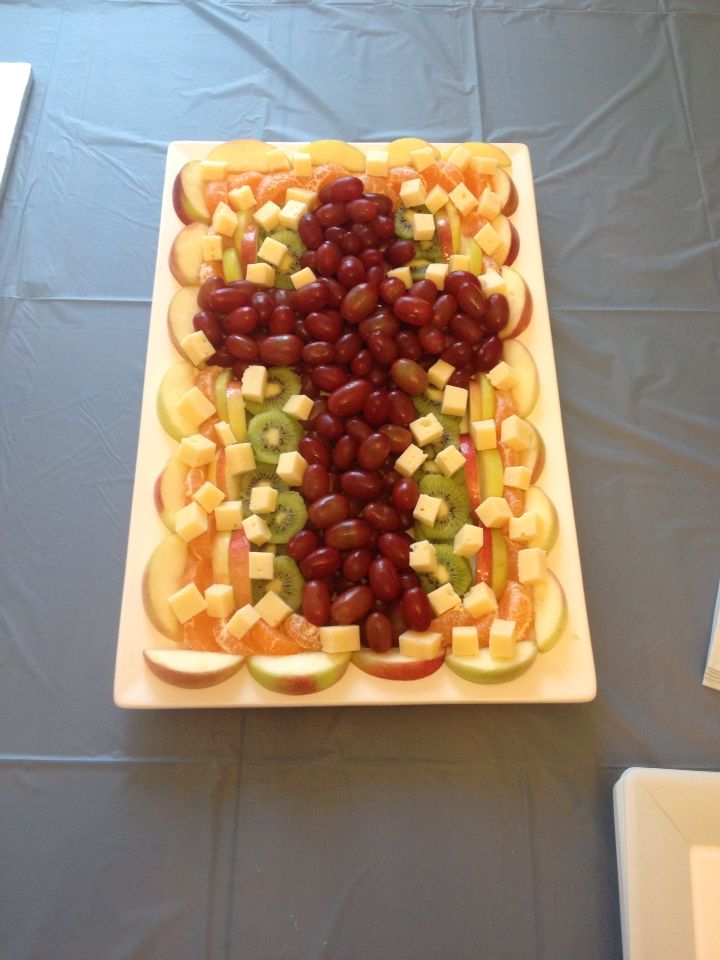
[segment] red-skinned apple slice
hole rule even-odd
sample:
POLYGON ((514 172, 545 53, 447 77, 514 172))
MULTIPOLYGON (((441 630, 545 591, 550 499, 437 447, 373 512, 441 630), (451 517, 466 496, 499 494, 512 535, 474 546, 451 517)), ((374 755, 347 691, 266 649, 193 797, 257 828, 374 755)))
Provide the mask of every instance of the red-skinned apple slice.
POLYGON ((516 188, 512 179, 506 171, 499 166, 492 178, 492 190, 500 197, 501 203, 501 212, 504 216, 509 217, 516 211, 518 203, 518 196, 516 188))
POLYGON ((327 689, 339 681, 345 673, 350 662, 351 655, 347 653, 330 653, 313 651, 281 656, 263 655, 254 655, 248 658, 247 664, 249 672, 260 685, 274 692, 290 695, 307 695, 327 689))
POLYGON ((515 338, 503 340, 503 360, 511 367, 518 378, 518 382, 510 391, 517 408, 517 414, 525 419, 533 410, 537 402, 539 394, 539 377, 536 365, 531 353, 523 343, 515 338))
POLYGON ((173 346, 184 358, 186 355, 181 345, 182 340, 187 336, 195 332, 194 318, 199 309, 196 297, 200 287, 194 286, 184 286, 177 290, 170 302, 168 307, 167 322, 168 333, 173 346))
POLYGON ((505 264, 511 265, 516 258, 519 251, 519 236, 515 228, 509 219, 502 212, 490 223, 500 238, 500 243, 498 247, 492 251, 492 259, 501 266, 505 264))
POLYGON ((178 536, 173 534, 164 539, 153 551, 144 571, 142 581, 142 597, 145 610, 149 620, 159 632, 170 639, 178 641, 182 638, 182 627, 167 600, 184 585, 183 577, 188 553, 187 544, 178 536))
POLYGON ((537 536, 527 542, 527 547, 538 547, 549 553, 557 541, 559 530, 559 522, 556 508, 552 501, 542 488, 532 484, 526 493, 525 504, 525 511, 537 513, 539 531, 537 536))
POLYGON ((484 582, 488 583, 495 593, 496 597, 500 597, 507 581, 508 569, 508 554, 507 545, 501 531, 497 529, 484 528, 483 544, 476 557, 476 583, 484 582))
POLYGON ((471 682, 480 684, 503 683, 514 679, 526 672, 535 660, 538 650, 534 640, 524 640, 517 643, 515 653, 512 658, 502 659, 492 657, 488 648, 482 648, 476 655, 464 657, 448 654, 445 659, 447 666, 460 677, 471 682))
POLYGON ((477 454, 471 437, 467 434, 461 434, 459 438, 459 447, 461 452, 465 458, 464 470, 470 508, 473 513, 479 505, 481 501, 480 487, 477 454))
POLYGON ((427 659, 411 658, 400 653, 396 647, 384 652, 378 652, 365 648, 354 652, 352 656, 352 663, 364 672, 372 676, 393 681, 411 681, 421 679, 434 673, 443 665, 444 655, 427 659))
POLYGON ((174 181, 172 194, 173 206, 178 217, 185 225, 194 222, 210 223, 210 215, 205 199, 204 182, 202 178, 200 161, 190 161, 181 168, 174 181))
POLYGON ((565 593, 559 581, 552 571, 548 571, 548 575, 546 579, 532 587, 533 598, 535 638, 539 652, 544 653, 556 645, 563 635, 568 623, 568 607, 565 593))
POLYGON ((159 387, 156 407, 159 421, 164 430, 174 439, 179 441, 198 432, 198 427, 178 410, 179 399, 195 384, 196 369, 190 361, 184 360, 176 363, 169 367, 162 379, 159 387))
POLYGON ((245 272, 248 265, 257 262, 257 257, 259 233, 259 226, 255 222, 247 226, 243 234, 240 252, 240 258, 241 270, 245 272))
POLYGON ((449 215, 448 216, 447 207, 442 207, 435 216, 435 222, 438 239, 442 253, 446 260, 455 253, 452 228, 449 215))
POLYGON ((545 444, 541 434, 531 421, 527 421, 530 428, 530 442, 528 446, 519 453, 520 465, 527 467, 531 472, 531 484, 536 484, 543 471, 546 459, 546 453, 545 444))
POLYGON ((270 145, 261 141, 249 139, 226 141, 212 149, 206 158, 211 161, 228 163, 227 173, 230 174, 257 171, 263 173, 268 172, 267 154, 275 149, 270 145))
POLYGON ((162 522, 171 532, 175 532, 175 516, 178 510, 187 505, 189 501, 186 486, 186 480, 190 467, 175 454, 170 459, 158 477, 154 487, 154 499, 156 508, 162 522))
POLYGON ((506 297, 508 302, 509 318, 508 323, 499 335, 501 339, 507 339, 519 336, 528 326, 532 317, 533 305, 532 296, 524 279, 516 269, 510 266, 502 266, 501 273, 506 285, 506 297))
POLYGON ((235 675, 243 666, 244 658, 234 654, 182 649, 155 648, 144 650, 144 659, 151 672, 166 683, 188 689, 199 689, 217 685, 235 675))
POLYGON ((199 281, 201 268, 204 262, 203 256, 202 239, 208 232, 208 227, 205 223, 193 222, 182 228, 174 240, 169 257, 169 267, 172 274, 179 284, 183 286, 197 285, 199 281))
POLYGON ((225 448, 223 447, 218 450, 214 461, 209 464, 208 469, 208 480, 224 493, 226 500, 238 500, 239 475, 235 474, 229 474, 227 471, 227 456, 225 448))
POLYGON ((246 604, 252 604, 252 592, 249 571, 249 560, 250 544, 242 528, 231 532, 228 550, 229 576, 233 589, 236 607, 240 608, 246 604))

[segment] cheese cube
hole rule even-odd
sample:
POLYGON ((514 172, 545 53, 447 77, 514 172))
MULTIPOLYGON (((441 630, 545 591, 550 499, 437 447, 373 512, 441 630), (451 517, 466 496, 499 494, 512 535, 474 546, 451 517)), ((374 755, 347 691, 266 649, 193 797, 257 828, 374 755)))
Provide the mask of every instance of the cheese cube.
POLYGON ((470 161, 470 168, 480 175, 491 176, 495 174, 497 170, 498 163, 497 159, 491 157, 473 156, 470 161))
POLYGON ((449 155, 448 160, 462 171, 466 169, 470 162, 472 155, 468 149, 461 145, 457 145, 449 155))
POLYGON ((447 204, 449 198, 447 193, 443 188, 436 184, 429 192, 425 201, 425 205, 431 213, 435 214, 444 206, 447 204))
POLYGON ((415 659, 430 660, 441 656, 443 633, 429 631, 425 632, 406 630, 398 636, 399 651, 401 655, 415 659))
POLYGON ((223 248, 222 237, 217 234, 207 234, 202 237, 202 252, 203 260, 207 262, 215 260, 221 260, 223 255, 223 248))
POLYGON ((279 224, 280 213, 281 209, 277 204, 272 201, 267 201, 261 208, 254 213, 253 218, 268 233, 272 232, 279 224))
POLYGON ((214 431, 219 443, 224 447, 234 444, 236 440, 235 436, 229 424, 225 421, 219 421, 214 424, 214 431))
POLYGON ((445 281, 448 273, 448 265, 445 263, 430 263, 425 270, 425 279, 430 280, 436 287, 440 291, 444 290, 445 281))
POLYGON ((313 400, 305 395, 302 394, 290 396, 281 410, 298 421, 305 421, 309 416, 313 406, 313 400))
POLYGON ((476 509, 476 514, 485 527, 500 528, 506 525, 512 515, 509 505, 503 497, 496 497, 492 496, 486 498, 476 509))
POLYGON ((417 178, 403 181, 400 188, 400 197, 402 204, 406 207, 410 207, 422 205, 425 201, 427 195, 427 191, 423 182, 420 178, 417 178))
POLYGON ((228 237, 232 237, 238 225, 238 218, 236 212, 225 202, 221 201, 217 206, 213 214, 212 221, 212 226, 215 233, 228 237))
POLYGON ((546 551, 540 548, 528 548, 518 551, 518 578, 521 583, 526 583, 532 585, 539 583, 547 579, 547 556, 546 551))
POLYGON ((258 256, 269 263, 276 267, 279 266, 288 250, 287 245, 269 236, 266 237, 258 250, 258 256))
POLYGON ((300 151, 293 154, 292 160, 293 170, 296 175, 301 178, 309 178, 312 174, 312 158, 310 153, 300 151))
POLYGON ((241 443, 233 443, 225 447, 225 466, 226 472, 229 476, 250 472, 256 468, 256 463, 252 446, 248 441, 241 443))
POLYGON ((426 494, 420 494, 416 505, 413 511, 414 518, 431 527, 435 524, 441 506, 443 502, 440 498, 433 497, 426 494))
POLYGON ((409 426, 414 438, 419 446, 423 446, 438 442, 442 439, 443 431, 442 425, 434 414, 430 413, 411 422, 409 426))
POLYGON ((272 553, 254 552, 252 551, 248 553, 249 559, 249 577, 253 580, 272 580, 274 573, 274 557, 272 553))
POLYGON ((210 617, 222 619, 226 619, 230 617, 235 608, 234 593, 231 585, 214 583, 206 589, 204 594, 207 607, 207 612, 210 617))
POLYGON ((501 238, 490 222, 488 222, 472 237, 485 254, 492 255, 495 250, 499 247, 502 242, 501 238))
POLYGON ((308 212, 308 207, 307 203, 296 199, 288 199, 281 210, 279 219, 281 226, 297 231, 300 221, 308 212))
POLYGON ((178 450, 178 455, 180 459, 190 467, 195 467, 204 465, 212 462, 215 456, 216 446, 208 438, 200 434, 196 434, 189 437, 184 437, 181 441, 178 450))
POLYGON ((242 376, 241 387, 242 396, 247 400, 257 403, 262 403, 264 399, 267 386, 268 375, 266 367, 258 365, 252 365, 247 367, 242 376))
POLYGON ((209 481, 205 481, 193 495, 193 498, 206 512, 211 513, 225 498, 225 493, 209 481))
POLYGON ((365 171, 368 176, 381 177, 387 177, 389 164, 389 155, 387 150, 368 150, 366 156, 366 169, 365 171))
POLYGON ((255 545, 262 545, 270 541, 271 537, 270 531, 265 520, 254 513, 241 522, 245 533, 248 540, 255 545))
POLYGON ((520 451, 525 449, 530 445, 531 439, 531 429, 527 421, 514 414, 502 421, 501 427, 500 440, 513 450, 520 451))
POLYGON ((532 539, 538 535, 539 531, 538 514, 534 511, 527 511, 519 517, 512 516, 509 523, 509 535, 510 539, 518 541, 526 541, 532 539))
POLYGON ((168 602, 176 617, 181 623, 185 623, 192 618, 206 609, 206 601, 202 594, 194 583, 190 583, 168 597, 168 602))
POLYGON ((232 636, 238 639, 242 639, 245 635, 260 619, 260 615, 251 604, 246 604, 238 610, 237 610, 227 623, 227 627, 232 636))
POLYGON ((484 533, 483 528, 472 524, 464 524, 455 536, 453 544, 453 553, 458 556, 468 558, 475 556, 483 545, 484 537, 484 533))
POLYGON ((482 582, 474 585, 465 595, 463 599, 463 606, 474 619, 479 619, 487 614, 497 610, 497 599, 493 590, 487 583, 482 582))
POLYGON ((254 605, 256 611, 269 626, 276 627, 292 612, 292 609, 275 591, 270 590, 254 605))
POLYGON ((314 209, 317 204, 318 197, 317 192, 303 187, 289 187, 286 192, 286 201, 295 200, 307 206, 308 210, 314 209))
POLYGON ((413 234, 413 240, 419 241, 432 240, 435 233, 435 220, 433 215, 429 213, 421 213, 415 212, 412 218, 413 234))
POLYGON ((437 568, 437 558, 435 545, 427 540, 411 543, 409 565, 414 571, 419 572, 434 573, 437 568))
POLYGON ((396 278, 401 280, 407 289, 408 289, 412 286, 413 282, 410 266, 403 266, 401 267, 397 267, 387 271, 387 276, 396 278))
POLYGON ((270 287, 274 287, 275 277, 275 270, 270 264, 266 263, 255 262, 247 265, 245 279, 261 286, 270 287))
POLYGON ((496 659, 509 659, 513 657, 516 649, 515 628, 515 621, 496 618, 491 625, 489 639, 489 652, 491 656, 496 659))
POLYGON ((360 649, 361 644, 359 625, 343 625, 341 626, 325 626, 319 628, 321 646, 324 652, 333 653, 351 652, 360 649))
POLYGON ((487 220, 493 220, 501 213, 501 198, 488 187, 486 187, 478 201, 478 213, 487 220))
POLYGON ((216 529, 221 532, 226 531, 232 531, 240 528, 243 524, 243 514, 242 503, 237 500, 228 500, 219 504, 215 509, 214 514, 216 529))
POLYGON ((208 515, 204 509, 197 503, 193 501, 177 511, 175 515, 175 532, 186 542, 188 542, 206 531, 208 527, 208 515))
POLYGON ((203 160, 200 164, 200 168, 201 180, 206 181, 219 181, 226 178, 228 166, 228 161, 219 161, 203 160))
POLYGON ((445 476, 453 476, 456 472, 465 467, 465 457, 455 446, 448 446, 438 453, 435 458, 435 463, 439 468, 441 473, 445 476))
POLYGON ((215 407, 202 392, 197 386, 193 386, 184 393, 183 393, 178 402, 177 408, 180 414, 195 425, 198 425, 215 413, 215 407))
POLYGON ((256 200, 253 192, 249 185, 245 185, 230 190, 228 194, 228 201, 233 210, 242 212, 250 209, 256 205, 256 200))
POLYGON ((414 444, 410 444, 397 459, 394 465, 394 469, 404 477, 411 477, 427 459, 428 455, 422 451, 419 447, 414 444))
POLYGON ((257 486, 252 488, 250 497, 249 506, 252 513, 261 514, 265 514, 272 513, 277 508, 278 496, 278 491, 274 488, 270 486, 257 486))
POLYGON ((290 161, 284 151, 278 148, 270 151, 264 156, 270 173, 289 170, 290 168, 290 161))
POLYGON ((446 385, 444 389, 441 407, 441 413, 452 416, 461 417, 465 414, 467 407, 469 391, 465 388, 450 385, 446 385))
POLYGON ((410 151, 410 160, 414 167, 420 172, 424 171, 430 165, 435 162, 435 150, 430 146, 419 148, 410 151))
POLYGON ((440 616, 444 613, 461 605, 461 600, 450 583, 446 583, 432 591, 428 594, 428 598, 436 616, 440 616))
POLYGON ((187 335, 181 340, 180 344, 188 359, 196 366, 200 366, 200 364, 209 359, 215 352, 215 348, 208 339, 203 331, 199 330, 187 335))
POLYGON ((470 433, 475 449, 479 451, 491 449, 497 447, 497 439, 496 426, 493 419, 488 419, 479 421, 472 421, 470 425, 470 433))
POLYGON ((449 259, 449 272, 462 271, 468 271, 470 264, 470 257, 466 254, 452 254, 449 259))
POLYGON ((296 451, 291 452, 285 452, 280 455, 276 470, 277 475, 290 486, 301 486, 308 463, 302 455, 296 451))
POLYGON ((460 183, 449 194, 450 199, 458 209, 461 215, 465 215, 475 208, 478 203, 477 199, 467 187, 464 183, 460 183))
POLYGON ((478 279, 480 283, 482 292, 486 299, 493 295, 498 294, 507 295, 507 290, 506 281, 500 274, 493 270, 491 270, 486 273, 479 276, 478 279))
POLYGON ((500 361, 497 365, 490 370, 487 375, 494 388, 509 391, 519 382, 519 378, 513 369, 504 361, 500 361))
POLYGON ((479 640, 477 626, 461 626, 452 628, 452 654, 455 656, 473 656, 479 654, 479 640))
POLYGON ((299 289, 313 282, 317 279, 316 276, 310 267, 305 267, 291 275, 290 278, 294 288, 299 289))
POLYGON ((454 366, 439 358, 427 371, 429 380, 431 384, 440 389, 444 389, 455 370, 454 366))
POLYGON ((525 466, 519 465, 517 466, 509 466, 505 468, 503 477, 504 485, 510 487, 525 491, 528 490, 531 482, 531 470, 525 466))

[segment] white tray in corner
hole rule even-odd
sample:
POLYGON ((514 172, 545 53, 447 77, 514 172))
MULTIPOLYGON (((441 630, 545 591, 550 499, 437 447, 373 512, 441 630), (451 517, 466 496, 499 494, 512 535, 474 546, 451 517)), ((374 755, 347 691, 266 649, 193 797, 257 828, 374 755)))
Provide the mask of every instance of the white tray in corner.
POLYGON ((11 163, 15 145, 18 137, 31 84, 31 65, 26 63, 15 63, 1 62, 0 67, 0 201, 2 198, 11 163))

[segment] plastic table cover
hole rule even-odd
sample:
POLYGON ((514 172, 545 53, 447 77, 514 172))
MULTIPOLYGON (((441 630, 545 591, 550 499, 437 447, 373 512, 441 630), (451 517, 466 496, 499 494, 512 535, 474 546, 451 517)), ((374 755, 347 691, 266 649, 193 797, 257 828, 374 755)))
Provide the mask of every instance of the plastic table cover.
POLYGON ((715 0, 436 2, 251 3, 156 0, 19 0, 0 3, 0 59, 33 63, 34 85, 0 214, 0 849, 0 954, 9 960, 96 960, 194 958, 245 960, 476 957, 570 960, 617 958, 621 953, 611 787, 627 765, 719 769, 720 697, 700 684, 720 566, 718 383, 720 168, 720 11, 715 0), (112 681, 164 160, 169 140, 233 138, 386 140, 405 133, 440 141, 479 139, 530 144, 565 431, 599 690, 596 701, 576 706, 376 708, 146 713, 117 710, 112 703, 112 681))

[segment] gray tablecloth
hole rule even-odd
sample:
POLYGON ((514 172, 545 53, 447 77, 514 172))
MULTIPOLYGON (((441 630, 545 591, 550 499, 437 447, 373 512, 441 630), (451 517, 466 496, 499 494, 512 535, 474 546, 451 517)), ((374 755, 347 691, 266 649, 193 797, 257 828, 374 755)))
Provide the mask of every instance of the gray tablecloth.
POLYGON ((720 8, 715 0, 527 3, 249 3, 158 0, 7 0, 0 2, 0 59, 31 61, 35 83, 0 215, 0 955, 8 960, 220 960, 313 960, 321 958, 609 960, 621 954, 611 787, 627 765, 720 768, 720 695, 700 686, 720 565, 718 374, 720 179, 720 8), (595 702, 578 706, 380 708, 148 713, 120 711, 112 703, 112 683, 165 152, 171 139, 389 139, 404 133, 441 141, 525 141, 531 150, 565 431, 599 690, 595 702))

